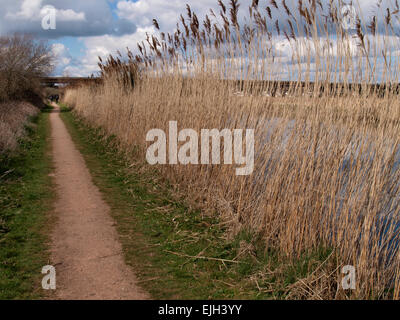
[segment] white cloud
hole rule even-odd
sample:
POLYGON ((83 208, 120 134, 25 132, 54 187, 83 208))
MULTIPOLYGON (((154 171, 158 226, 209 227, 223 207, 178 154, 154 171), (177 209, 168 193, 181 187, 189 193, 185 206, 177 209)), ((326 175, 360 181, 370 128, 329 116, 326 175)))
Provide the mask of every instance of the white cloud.
MULTIPOLYGON (((140 0, 136 2, 126 1, 119 1, 117 4, 117 13, 119 17, 135 21, 136 24, 141 27, 147 27, 151 25, 154 18, 158 20, 160 26, 163 31, 170 32, 174 30, 179 19, 179 15, 186 12, 186 4, 189 4, 192 9, 199 17, 201 20, 208 13, 210 8, 216 9, 218 5, 216 0, 171 0, 167 1, 163 0, 140 0)), ((246 2, 250 2, 248 1, 242 1, 244 6, 246 2)))
MULTIPOLYGON (((116 7, 115 12, 119 19, 133 22, 137 27, 136 32, 123 35, 108 34, 104 35, 89 36, 81 39, 86 51, 84 57, 78 62, 72 61, 70 65, 65 68, 65 72, 71 75, 82 75, 86 76, 98 71, 98 56, 105 57, 110 53, 114 53, 118 50, 124 53, 126 46, 135 51, 136 49, 136 43, 145 39, 146 31, 150 34, 156 31, 152 26, 152 22, 154 18, 158 21, 163 32, 173 32, 179 19, 180 14, 186 14, 186 4, 188 3, 198 16, 201 21, 206 14, 209 14, 211 7, 218 16, 220 10, 216 0, 139 0, 135 2, 126 0, 116 0, 116 7)), ((275 61, 279 60, 288 62, 291 59, 294 49, 286 39, 276 41, 274 48, 277 58, 275 61)), ((305 57, 311 53, 315 52, 314 44, 310 41, 305 40, 296 45, 301 57, 305 57)), ((360 6, 364 14, 369 15, 377 0, 360 0, 360 6)), ((359 52, 356 41, 351 40, 348 44, 351 56, 356 56, 359 52)), ((335 38, 329 48, 330 53, 334 58, 339 50, 335 38)), ((246 14, 247 8, 250 5, 252 0, 240 0, 242 13, 246 14)), ((275 17, 285 17, 285 12, 276 13, 275 17)), ((320 40, 321 48, 327 43, 322 37, 320 40)), ((260 0, 260 8, 265 9, 264 5, 260 0)), ((31 2, 40 2, 40 0, 31 0, 31 2)), ((228 0, 224 0, 228 7, 228 0)), ((323 0, 325 5, 328 1, 323 0)), ((280 23, 284 23, 286 18, 280 23)), ((281 6, 280 2, 277 3, 281 6)))
MULTIPOLYGON (((56 10, 56 16, 58 21, 82 21, 86 20, 85 14, 84 12, 80 12, 78 13, 70 9, 66 9, 68 10, 56 10)), ((43 11, 41 13, 44 17, 43 11)))
POLYGON ((31 19, 36 16, 37 17, 41 7, 42 1, 43 0, 24 0, 21 5, 20 11, 16 12, 17 13, 7 12, 6 16, 7 18, 22 19, 31 19))
POLYGON ((56 58, 59 65, 64 66, 68 65, 71 62, 72 58, 69 51, 65 46, 64 44, 60 43, 56 43, 52 45, 52 52, 55 57, 56 58))
MULTIPOLYGON (((82 38, 81 40, 86 48, 84 57, 72 63, 64 68, 64 74, 71 76, 86 76, 97 73, 99 71, 98 64, 98 57, 106 58, 110 54, 115 54, 118 50, 124 53, 127 47, 132 51, 136 53, 136 44, 144 39, 147 33, 151 34, 156 31, 153 26, 142 28, 138 28, 134 34, 126 35, 118 37, 107 35, 94 37, 82 38)), ((63 51, 58 46, 55 50, 63 51)))
POLYGON ((66 1, 56 0, 1 0, 0 21, 0 34, 19 32, 26 32, 34 34, 43 38, 52 39, 60 38, 66 36, 76 37, 93 36, 98 36, 108 34, 117 36, 134 33, 136 29, 134 22, 123 19, 115 19, 109 4, 110 0, 70 0, 66 1), (42 29, 42 18, 48 14, 50 6, 55 8, 56 20, 56 29, 46 30, 42 29))
POLYGON ((65 54, 66 50, 67 50, 64 44, 60 43, 57 43, 52 45, 52 51, 55 56, 59 56, 65 54))
POLYGON ((172 32, 176 27, 180 14, 185 14, 186 10, 186 4, 189 4, 199 17, 200 20, 208 13, 210 8, 216 9, 218 5, 216 0, 204 0, 200 1, 188 0, 172 0, 168 1, 162 0, 140 0, 136 2, 128 1, 123 0, 117 3, 116 8, 116 12, 119 18, 134 22, 138 28, 135 33, 121 36, 105 35, 81 39, 86 48, 84 57, 79 61, 79 65, 72 64, 64 68, 64 73, 74 76, 86 76, 99 71, 98 66, 98 56, 105 57, 117 51, 125 52, 127 46, 134 52, 137 52, 137 43, 146 39, 146 33, 151 34, 156 32, 152 22, 155 17, 158 21, 163 32, 172 32))
MULTIPOLYGON (((9 12, 6 14, 6 18, 11 19, 19 20, 23 20, 27 19, 33 21, 40 21, 43 17, 49 13, 49 8, 55 8, 52 6, 43 6, 42 4, 43 0, 24 0, 22 3, 19 11, 15 13, 9 12)), ((85 20, 85 12, 76 12, 71 9, 63 10, 65 9, 55 9, 56 16, 57 20, 62 21, 79 21, 85 20)))

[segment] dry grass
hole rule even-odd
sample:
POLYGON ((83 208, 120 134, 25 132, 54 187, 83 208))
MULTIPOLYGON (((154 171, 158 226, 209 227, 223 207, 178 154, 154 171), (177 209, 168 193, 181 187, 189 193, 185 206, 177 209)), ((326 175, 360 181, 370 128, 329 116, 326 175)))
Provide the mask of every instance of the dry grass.
POLYGON ((0 155, 8 152, 13 151, 17 148, 18 144, 18 140, 24 135, 25 131, 25 126, 27 122, 29 117, 36 115, 38 113, 39 109, 31 104, 26 102, 10 102, 0 104, 0 155))
POLYGON ((284 2, 271 1, 267 9, 258 7, 258 1, 253 1, 245 26, 238 17, 238 1, 231 0, 228 6, 220 2, 221 12, 219 16, 213 13, 201 24, 189 7, 176 34, 160 34, 159 38, 149 37, 146 43, 139 44, 140 55, 134 57, 130 52, 126 63, 117 57, 101 64, 104 81, 102 85, 67 89, 64 100, 92 125, 103 127, 110 134, 117 135, 124 150, 137 149, 144 160, 147 145, 145 141, 146 133, 153 128, 167 129, 169 120, 177 120, 180 128, 191 128, 198 131, 204 128, 254 128, 256 136, 255 170, 251 176, 238 177, 231 166, 201 165, 168 165, 159 167, 160 172, 187 197, 189 202, 210 214, 218 213, 230 228, 231 235, 247 228, 261 235, 268 246, 279 250, 288 263, 306 253, 322 247, 334 249, 328 260, 314 268, 307 279, 300 279, 288 292, 290 298, 341 299, 398 298, 400 287, 399 272, 400 262, 399 249, 400 125, 400 102, 391 83, 397 83, 398 63, 389 60, 388 40, 393 41, 391 23, 396 14, 379 7, 385 14, 386 33, 377 33, 373 22, 358 20, 354 39, 341 28, 339 9, 325 7, 326 18, 321 14, 322 6, 319 1, 298 1, 295 11, 284 2), (341 278, 340 270, 345 264, 356 267, 357 286, 354 291, 343 291, 338 284, 341 278), (275 50, 278 32, 287 40, 293 51, 292 64, 282 60, 275 50), (284 68, 288 70, 288 79, 292 81, 286 92, 275 93, 274 88, 284 68), (328 33, 342 40, 333 50, 324 50, 330 47, 328 33), (287 24, 281 23, 273 16, 277 8, 286 14, 287 24), (370 90, 368 85, 376 82, 379 75, 381 94, 370 90), (248 80, 271 80, 260 83, 257 90, 248 86, 248 80), (379 62, 385 60, 387 66, 378 74, 377 69, 379 62), (350 43, 357 40, 356 54, 351 54, 350 43), (366 33, 367 27, 374 36, 374 43, 366 33), (222 79, 240 79, 239 88, 236 83, 222 79), (359 83, 361 87, 347 85, 351 82, 359 83))

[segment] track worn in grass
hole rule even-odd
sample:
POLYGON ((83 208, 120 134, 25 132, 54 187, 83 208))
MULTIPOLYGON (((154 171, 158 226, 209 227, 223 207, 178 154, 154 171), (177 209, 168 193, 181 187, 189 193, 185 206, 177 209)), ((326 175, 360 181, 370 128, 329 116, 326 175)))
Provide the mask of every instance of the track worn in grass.
POLYGON ((47 112, 43 112, 32 120, 33 124, 27 125, 27 136, 21 141, 18 151, 11 155, 0 157, 0 299, 36 299, 42 297, 44 293, 41 287, 41 268, 48 263, 48 243, 49 217, 48 213, 51 209, 53 196, 52 191, 52 181, 49 175, 52 169, 48 140, 50 131, 48 116, 47 112))
POLYGON ((227 240, 222 225, 215 219, 203 216, 198 212, 189 212, 182 201, 175 201, 168 188, 159 181, 157 172, 139 162, 133 163, 117 150, 115 137, 106 137, 100 129, 92 129, 64 106, 62 117, 76 144, 84 156, 96 184, 104 195, 106 201, 111 206, 123 247, 127 264, 132 266, 140 279, 139 283, 156 299, 282 299, 287 295, 289 286, 310 273, 330 254, 330 250, 321 250, 305 256, 293 263, 281 259, 278 253, 263 246, 263 242, 248 232, 242 232, 231 241, 227 240))

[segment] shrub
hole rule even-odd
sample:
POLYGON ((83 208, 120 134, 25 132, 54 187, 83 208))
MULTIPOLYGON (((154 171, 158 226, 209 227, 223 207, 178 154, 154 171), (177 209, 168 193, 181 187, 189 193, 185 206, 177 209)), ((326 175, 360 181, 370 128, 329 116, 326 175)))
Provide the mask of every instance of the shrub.
POLYGON ((23 100, 25 99, 34 100, 41 91, 39 79, 38 78, 46 75, 51 72, 53 59, 50 48, 45 42, 36 40, 31 35, 15 34, 11 36, 0 36, 0 101, 15 100, 23 100))

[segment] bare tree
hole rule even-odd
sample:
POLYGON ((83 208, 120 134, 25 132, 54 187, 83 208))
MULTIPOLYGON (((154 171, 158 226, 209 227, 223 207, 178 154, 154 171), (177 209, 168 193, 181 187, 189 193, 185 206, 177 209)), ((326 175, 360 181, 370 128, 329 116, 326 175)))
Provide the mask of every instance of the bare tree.
POLYGON ((40 86, 38 78, 49 74, 53 69, 53 57, 50 46, 44 41, 39 41, 30 35, 22 34, 16 34, 9 36, 0 36, 0 100, 19 100, 28 98, 37 93, 40 86))

